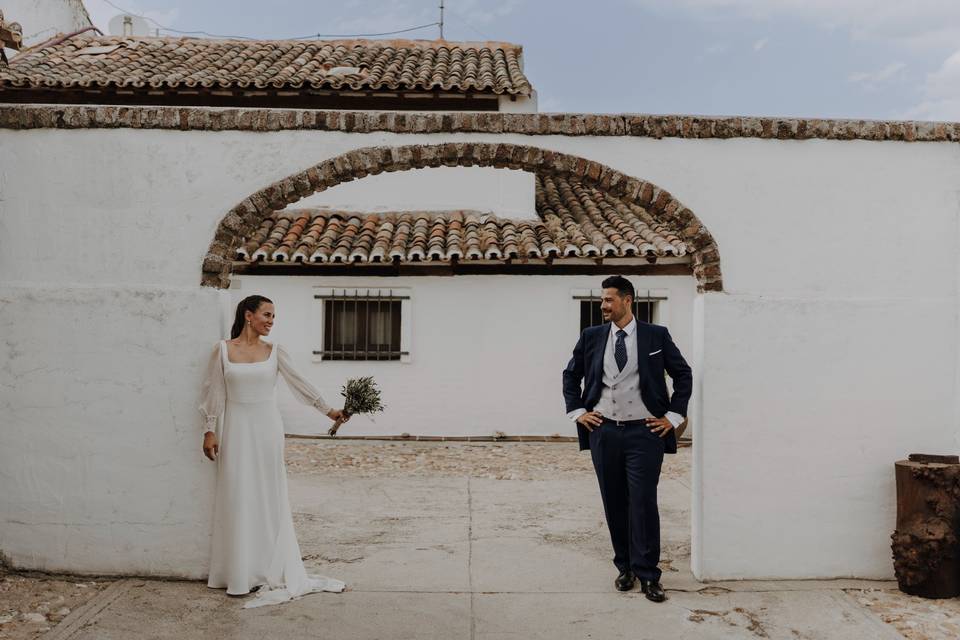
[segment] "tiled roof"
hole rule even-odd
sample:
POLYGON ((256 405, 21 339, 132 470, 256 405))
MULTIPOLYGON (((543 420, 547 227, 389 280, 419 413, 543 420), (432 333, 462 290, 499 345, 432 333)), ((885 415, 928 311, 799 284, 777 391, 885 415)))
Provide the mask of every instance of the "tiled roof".
POLYGON ((357 263, 440 262, 482 260, 498 261, 553 258, 646 257, 679 257, 687 254, 687 247, 679 238, 679 233, 654 219, 646 210, 575 182, 536 175, 536 206, 538 219, 513 220, 473 211, 418 211, 379 213, 363 213, 318 209, 283 210, 266 219, 255 233, 244 241, 237 251, 237 259, 251 262, 357 263))
POLYGON ((303 89, 476 92, 529 95, 532 89, 521 68, 521 46, 494 42, 477 43, 403 40, 222 40, 199 38, 141 37, 101 37, 75 37, 52 46, 24 51, 13 59, 9 67, 0 70, 0 86, 42 88, 101 87, 144 88, 156 90, 173 88, 244 89, 303 89))

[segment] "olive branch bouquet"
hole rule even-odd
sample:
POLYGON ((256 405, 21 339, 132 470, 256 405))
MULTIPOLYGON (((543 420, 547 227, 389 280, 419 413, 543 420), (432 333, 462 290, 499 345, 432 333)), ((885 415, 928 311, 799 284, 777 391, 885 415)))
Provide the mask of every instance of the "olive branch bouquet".
POLYGON ((383 412, 386 407, 382 402, 381 391, 372 377, 362 377, 348 380, 341 390, 341 394, 345 399, 343 411, 344 416, 337 420, 328 431, 329 436, 335 436, 338 430, 345 420, 354 414, 370 414, 383 412))

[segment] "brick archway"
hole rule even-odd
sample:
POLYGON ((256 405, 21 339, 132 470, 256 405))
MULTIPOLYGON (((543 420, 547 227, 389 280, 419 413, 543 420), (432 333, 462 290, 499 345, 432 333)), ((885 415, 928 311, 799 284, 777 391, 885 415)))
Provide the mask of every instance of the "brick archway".
POLYGON ((722 281, 719 251, 712 236, 695 215, 666 190, 644 180, 629 176, 603 164, 577 156, 531 146, 506 143, 459 142, 430 145, 387 146, 359 148, 321 162, 255 192, 227 212, 219 224, 202 265, 202 285, 223 288, 229 287, 233 255, 242 238, 257 229, 261 222, 275 212, 306 197, 352 180, 379 173, 446 166, 507 168, 560 177, 596 188, 612 196, 643 207, 655 218, 676 228, 692 253, 693 271, 699 291, 722 291, 722 281))

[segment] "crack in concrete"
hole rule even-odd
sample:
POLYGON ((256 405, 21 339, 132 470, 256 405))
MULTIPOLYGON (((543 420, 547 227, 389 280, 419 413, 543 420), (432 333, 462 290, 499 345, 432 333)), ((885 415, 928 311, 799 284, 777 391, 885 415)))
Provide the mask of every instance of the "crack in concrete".
POLYGON ((321 560, 327 564, 349 564, 359 562, 365 559, 365 556, 361 555, 354 557, 346 558, 337 556, 333 556, 321 553, 309 553, 302 556, 301 560, 306 561, 321 560))
POLYGON ((5 524, 13 524, 23 526, 50 526, 73 527, 99 527, 105 524, 110 526, 121 525, 163 527, 175 527, 193 524, 192 522, 182 521, 116 521, 86 522, 35 521, 31 522, 15 519, 6 519, 1 522, 5 524))
POLYGON ((705 621, 708 616, 721 620, 729 626, 736 627, 743 627, 755 636, 761 638, 769 638, 768 632, 757 613, 743 607, 736 607, 731 610, 716 611, 705 609, 688 609, 689 614, 687 619, 692 622, 701 623, 705 621), (739 617, 745 618, 745 622, 737 619, 739 617))
POLYGON ((474 579, 472 565, 473 539, 473 514, 471 478, 468 475, 467 480, 468 514, 468 580, 470 595, 470 636, 471 640, 475 640, 476 628, 476 620, 474 611, 475 599, 474 579))

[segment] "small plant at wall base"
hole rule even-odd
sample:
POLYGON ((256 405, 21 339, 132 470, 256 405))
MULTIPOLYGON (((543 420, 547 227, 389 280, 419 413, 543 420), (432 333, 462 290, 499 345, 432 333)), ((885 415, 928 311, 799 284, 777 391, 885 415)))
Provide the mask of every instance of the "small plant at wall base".
MULTIPOLYGON (((347 417, 358 414, 370 414, 383 412, 386 407, 382 402, 381 391, 372 377, 364 377, 355 379, 349 379, 342 389, 341 394, 345 399, 343 412, 347 417)), ((335 436, 339 428, 343 424, 343 419, 338 419, 328 431, 329 436, 335 436)))

